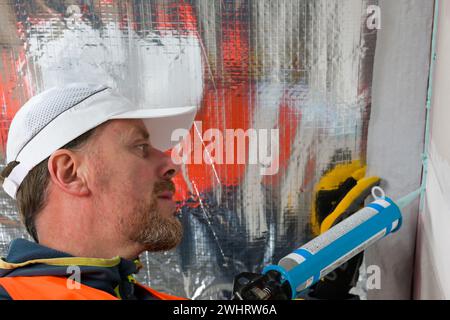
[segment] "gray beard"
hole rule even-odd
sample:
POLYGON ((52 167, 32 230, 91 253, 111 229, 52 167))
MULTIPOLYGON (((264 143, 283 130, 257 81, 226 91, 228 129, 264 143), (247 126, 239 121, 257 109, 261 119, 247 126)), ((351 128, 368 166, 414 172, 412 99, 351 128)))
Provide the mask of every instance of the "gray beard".
POLYGON ((150 205, 144 204, 140 206, 134 211, 133 218, 130 224, 133 228, 129 239, 143 245, 147 251, 164 251, 172 249, 180 243, 183 235, 183 229, 180 221, 175 217, 168 217, 159 213, 157 198, 153 197, 150 205))

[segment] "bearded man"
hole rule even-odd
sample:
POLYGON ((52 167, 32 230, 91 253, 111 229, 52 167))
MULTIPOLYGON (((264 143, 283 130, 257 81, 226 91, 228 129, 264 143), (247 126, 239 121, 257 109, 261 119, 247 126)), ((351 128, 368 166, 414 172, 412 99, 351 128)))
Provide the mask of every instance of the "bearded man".
POLYGON ((139 108, 111 87, 96 84, 74 83, 47 90, 33 97, 17 112, 10 126, 7 144, 7 165, 1 174, 3 189, 17 201, 18 211, 27 230, 36 242, 18 239, 12 241, 6 258, 0 260, 0 299, 180 299, 137 283, 133 276, 140 267, 138 256, 145 251, 160 251, 172 249, 180 243, 182 236, 182 226, 176 215, 176 208, 173 198, 175 189, 172 179, 180 170, 165 152, 176 144, 171 139, 171 133, 177 129, 190 129, 195 115, 197 106, 182 106, 175 108, 139 108))

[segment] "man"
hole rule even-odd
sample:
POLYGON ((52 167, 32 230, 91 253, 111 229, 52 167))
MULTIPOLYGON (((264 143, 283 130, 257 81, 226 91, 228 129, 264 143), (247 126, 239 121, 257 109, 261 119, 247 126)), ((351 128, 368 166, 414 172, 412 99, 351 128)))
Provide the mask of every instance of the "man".
POLYGON ((180 128, 190 129, 197 107, 139 109, 113 89, 107 86, 77 83, 50 89, 32 98, 18 111, 11 124, 7 144, 7 167, 2 171, 3 187, 10 196, 16 199, 22 220, 36 243, 21 239, 14 240, 5 259, 0 260, 0 298, 7 299, 178 299, 137 283, 132 276, 139 270, 138 255, 145 251, 171 250, 181 241, 182 227, 176 216, 176 208, 173 201, 174 185, 171 179, 180 170, 164 152, 175 145, 170 138, 173 130, 180 128))

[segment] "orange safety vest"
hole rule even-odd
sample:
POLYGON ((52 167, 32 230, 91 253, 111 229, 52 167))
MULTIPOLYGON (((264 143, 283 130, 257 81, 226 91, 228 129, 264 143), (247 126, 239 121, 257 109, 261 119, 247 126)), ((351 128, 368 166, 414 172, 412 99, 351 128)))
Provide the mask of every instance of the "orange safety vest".
MULTIPOLYGON (((67 285, 67 278, 55 276, 19 276, 17 277, 4 277, 0 278, 0 286, 3 287, 13 300, 118 300, 118 298, 101 290, 90 287, 86 285, 80 284, 80 288, 69 289, 67 285)), ((160 300, 188 300, 185 298, 177 297, 157 291, 149 287, 136 283, 139 286, 160 300)))

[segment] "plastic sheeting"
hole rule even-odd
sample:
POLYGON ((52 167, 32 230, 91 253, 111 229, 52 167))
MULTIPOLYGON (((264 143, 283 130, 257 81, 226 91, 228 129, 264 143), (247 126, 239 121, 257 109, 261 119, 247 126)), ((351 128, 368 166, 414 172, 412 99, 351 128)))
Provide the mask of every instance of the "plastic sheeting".
POLYGON ((433 76, 430 80, 433 84, 429 87, 432 96, 429 102, 431 106, 430 121, 430 137, 428 167, 428 173, 426 181, 426 193, 424 198, 423 209, 420 213, 418 221, 417 242, 415 259, 414 294, 414 299, 450 299, 450 257, 447 253, 450 236, 448 229, 450 222, 450 149, 448 141, 450 130, 448 123, 450 116, 450 111, 448 107, 450 100, 450 92, 448 91, 450 60, 448 53, 450 49, 450 3, 446 1, 435 1, 435 30, 434 34, 435 48, 433 76))
MULTIPOLYGON (((393 1, 381 0, 379 4, 383 13, 382 26, 378 33, 373 82, 373 105, 367 147, 368 173, 381 176, 384 180, 382 186, 391 199, 398 200, 421 186, 427 92, 429 73, 434 1, 408 0, 393 1)), ((380 241, 365 251, 366 265, 377 265, 380 269, 380 287, 367 291, 367 299, 412 299, 412 293, 416 240, 417 221, 419 210, 419 198, 402 210, 403 221, 401 230, 383 241, 380 241)))
MULTIPOLYGON (((324 172, 338 164, 360 159, 365 164, 367 138, 371 101, 371 81, 377 29, 368 28, 369 6, 378 2, 370 0, 275 0, 109 1, 0 1, 1 52, 0 69, 1 135, 3 151, 10 121, 17 110, 32 95, 56 84, 79 80, 106 82, 117 87, 137 104, 172 105, 200 103, 200 109, 190 136, 204 150, 208 129, 217 129, 222 134, 228 129, 279 132, 267 147, 272 173, 262 174, 268 167, 261 157, 251 164, 247 155, 241 163, 218 160, 218 155, 207 154, 197 163, 186 164, 177 179, 177 199, 180 203, 185 234, 181 244, 175 251, 160 253, 144 253, 141 257, 145 267, 138 278, 156 288, 195 299, 224 299, 230 297, 233 277, 242 271, 260 271, 267 263, 275 263, 292 249, 306 242, 311 237, 310 222, 314 186, 324 172)), ((12 201, 1 192, 0 249, 2 255, 11 239, 25 236, 12 201)), ((223 160, 236 150, 232 148, 223 151, 223 160)))

